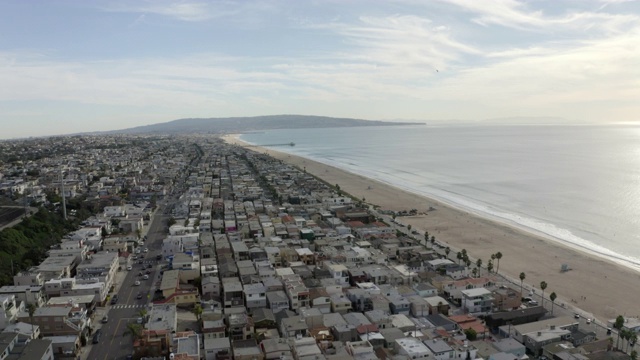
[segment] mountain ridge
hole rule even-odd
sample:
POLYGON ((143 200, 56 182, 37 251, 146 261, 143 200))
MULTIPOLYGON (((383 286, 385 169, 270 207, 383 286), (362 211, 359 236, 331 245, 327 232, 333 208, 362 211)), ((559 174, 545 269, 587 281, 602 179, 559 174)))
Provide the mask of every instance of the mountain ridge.
POLYGON ((139 126, 125 129, 106 131, 110 134, 154 134, 163 133, 167 134, 190 133, 211 133, 218 134, 283 129, 323 128, 338 127, 416 125, 420 125, 425 123, 407 122, 396 122, 347 118, 338 118, 322 116, 284 114, 286 115, 271 115, 247 117, 203 118, 190 118, 178 119, 162 123, 139 126))

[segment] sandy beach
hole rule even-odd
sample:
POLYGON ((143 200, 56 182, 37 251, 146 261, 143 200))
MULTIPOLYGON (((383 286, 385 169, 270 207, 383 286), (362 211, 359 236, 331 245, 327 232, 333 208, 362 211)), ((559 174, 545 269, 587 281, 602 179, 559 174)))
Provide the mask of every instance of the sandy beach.
MULTIPOLYGON (((499 267, 499 272, 516 279, 522 271, 526 274, 525 284, 530 284, 539 290, 540 281, 547 281, 546 295, 555 292, 559 296, 555 302, 577 307, 604 322, 619 315, 636 316, 640 313, 636 304, 640 291, 636 283, 640 278, 640 273, 594 256, 564 246, 546 238, 465 212, 431 199, 416 195, 374 180, 300 157, 278 152, 270 148, 256 148, 256 150, 296 166, 332 184, 339 184, 344 191, 359 198, 365 198, 366 202, 391 210, 404 210, 417 209, 420 215, 399 218, 404 224, 411 224, 414 229, 425 230, 436 237, 437 241, 448 244, 452 249, 466 249, 471 258, 481 258, 485 265, 492 254, 500 251, 503 255, 499 267), (571 271, 560 272, 561 264, 569 264, 571 271), (431 206, 434 210, 428 211, 431 206)), ((227 142, 242 145, 235 134, 223 137, 227 142)))

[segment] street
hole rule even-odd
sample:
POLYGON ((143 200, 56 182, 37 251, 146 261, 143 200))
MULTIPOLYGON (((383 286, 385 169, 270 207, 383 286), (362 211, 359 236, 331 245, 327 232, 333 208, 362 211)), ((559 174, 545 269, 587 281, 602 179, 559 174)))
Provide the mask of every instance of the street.
POLYGON ((105 307, 97 308, 95 317, 96 329, 102 329, 102 335, 98 344, 92 344, 92 338, 88 339, 89 351, 85 348, 82 359, 89 359, 120 360, 133 353, 133 335, 128 331, 127 324, 136 323, 142 310, 146 310, 153 299, 153 293, 156 288, 156 284, 161 278, 160 271, 161 265, 167 262, 163 260, 156 260, 156 256, 161 254, 162 240, 165 236, 165 224, 168 217, 163 215, 163 205, 159 203, 158 209, 150 220, 145 244, 140 248, 148 248, 148 253, 144 253, 143 265, 137 260, 133 261, 133 268, 130 272, 125 270, 115 278, 121 282, 115 288, 119 298, 116 304, 112 305, 108 303, 105 307), (140 271, 144 274, 146 270, 150 271, 149 280, 143 280, 142 276, 138 276, 140 271), (104 315, 108 315, 108 321, 105 325, 101 321, 104 315), (137 299, 138 293, 142 293, 142 299, 137 299), (140 286, 135 285, 136 280, 140 281, 140 286), (151 268, 147 267, 151 264, 151 268))

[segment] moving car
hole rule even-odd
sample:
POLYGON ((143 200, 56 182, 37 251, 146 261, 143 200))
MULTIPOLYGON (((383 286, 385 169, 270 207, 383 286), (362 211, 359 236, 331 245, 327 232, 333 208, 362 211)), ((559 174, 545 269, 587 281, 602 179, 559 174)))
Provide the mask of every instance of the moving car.
POLYGON ((130 271, 132 270, 132 266, 127 266, 127 270, 130 271))
POLYGON ((101 321, 103 323, 107 323, 108 321, 108 315, 104 315, 101 321))
POLYGON ((134 283, 135 286, 139 286, 140 285, 140 281, 137 281, 137 279, 134 283))
POLYGON ((149 279, 149 275, 144 275, 143 278, 144 280, 148 280, 149 279))
POLYGON ((137 299, 142 299, 143 297, 143 296, 142 292, 139 292, 137 296, 137 299))
POLYGON ((112 297, 110 302, 112 305, 117 303, 118 299, 118 295, 116 294, 114 294, 113 297, 112 297))

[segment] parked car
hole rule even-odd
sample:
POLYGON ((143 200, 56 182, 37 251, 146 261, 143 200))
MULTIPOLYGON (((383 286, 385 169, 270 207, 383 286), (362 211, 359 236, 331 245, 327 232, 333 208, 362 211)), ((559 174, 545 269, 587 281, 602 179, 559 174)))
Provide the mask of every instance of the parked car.
POLYGON ((98 344, 100 340, 102 331, 100 330, 102 329, 97 329, 93 336, 92 343, 94 344, 98 344))
POLYGON ((108 322, 108 315, 104 315, 101 321, 103 324, 108 322))
POLYGON ((162 255, 157 255, 156 258, 156 260, 162 260, 162 255))
POLYGON ((136 280, 134 283, 135 286, 139 286, 140 285, 140 281, 136 280))
POLYGON ((144 280, 148 280, 149 279, 149 275, 144 275, 143 278, 144 280))
POLYGON ((132 266, 128 265, 130 266, 127 266, 127 271, 131 271, 132 270, 132 266))
POLYGON ((151 273, 150 269, 149 271, 148 269, 145 273, 146 275, 147 273, 147 275, 151 273))

